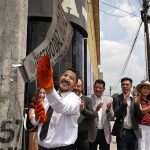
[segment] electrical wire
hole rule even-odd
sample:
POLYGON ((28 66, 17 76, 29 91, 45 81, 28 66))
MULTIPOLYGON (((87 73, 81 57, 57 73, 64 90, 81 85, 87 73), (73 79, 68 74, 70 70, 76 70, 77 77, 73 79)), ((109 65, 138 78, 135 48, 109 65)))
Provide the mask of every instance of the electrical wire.
MULTIPOLYGON (((133 12, 134 12, 134 10, 129 0, 127 0, 130 7, 133 12)), ((136 18, 137 20, 139 24, 140 24, 140 23, 137 17, 136 18)), ((134 7, 135 9, 135 6, 134 7)))
POLYGON ((125 10, 119 8, 113 5, 111 5, 102 1, 99 1, 103 4, 109 6, 115 9, 117 9, 126 13, 127 13, 132 16, 141 17, 133 14, 132 14, 129 12, 125 10))
MULTIPOLYGON (((129 0, 126 1, 127 1, 131 9, 134 12, 135 5, 132 7, 131 3, 130 2, 129 0), (134 7, 134 8, 133 8, 134 7)), ((138 23, 140 24, 139 20, 138 20, 138 18, 136 17, 138 23)), ((139 12, 139 13, 141 13, 139 12)))
POLYGON ((118 79, 114 85, 113 87, 112 85, 113 89, 116 89, 120 81, 120 80, 124 74, 125 71, 128 64, 129 60, 134 48, 137 38, 139 34, 140 28, 141 30, 142 23, 142 21, 139 26, 134 40, 132 46, 126 59, 120 74, 118 79))
POLYGON ((102 10, 101 8, 100 11, 107 15, 115 17, 125 17, 129 15, 120 16, 111 14, 102 10))
POLYGON ((128 3, 132 11, 134 12, 134 10, 129 0, 127 0, 128 3))
MULTIPOLYGON (((132 1, 132 0, 129 1, 129 0, 128 1, 129 3, 133 5, 133 8, 135 8, 135 10, 137 10, 140 13, 140 8, 141 8, 141 5, 138 2, 135 1, 132 1), (130 2, 131 1, 131 2, 130 2), (132 2, 132 3, 131 3, 132 2)), ((132 7, 132 6, 131 6, 132 7)))
POLYGON ((142 6, 142 0, 136 0, 139 7, 140 9, 142 6))

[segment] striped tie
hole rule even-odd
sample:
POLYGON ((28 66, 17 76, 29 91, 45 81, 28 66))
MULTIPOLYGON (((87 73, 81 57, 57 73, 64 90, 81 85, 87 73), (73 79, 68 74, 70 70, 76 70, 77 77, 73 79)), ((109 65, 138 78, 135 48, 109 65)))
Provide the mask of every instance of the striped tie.
POLYGON ((43 123, 40 134, 40 140, 42 141, 46 138, 48 131, 49 125, 53 112, 53 110, 51 106, 50 105, 47 111, 47 115, 46 113, 47 117, 47 120, 43 123))

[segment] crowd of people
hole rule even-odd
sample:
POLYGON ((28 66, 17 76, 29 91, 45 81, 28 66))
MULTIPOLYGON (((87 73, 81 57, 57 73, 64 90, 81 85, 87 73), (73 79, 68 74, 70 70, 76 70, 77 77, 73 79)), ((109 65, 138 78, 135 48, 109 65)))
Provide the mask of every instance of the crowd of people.
POLYGON ((128 77, 121 78, 121 85, 122 93, 113 97, 107 96, 104 95, 105 83, 103 79, 97 79, 93 86, 93 94, 90 96, 83 95, 84 83, 79 77, 77 72, 71 68, 65 70, 59 78, 59 89, 56 91, 54 87, 53 78, 53 70, 51 66, 49 58, 46 55, 40 58, 38 63, 37 72, 38 90, 39 88, 38 96, 36 96, 36 100, 31 101, 31 106, 29 110, 29 116, 31 123, 35 126, 39 125, 37 130, 32 138, 38 142, 34 143, 30 138, 31 145, 37 148, 29 148, 29 150, 77 150, 110 150, 111 135, 116 136, 117 150, 150 150, 150 141, 149 143, 150 135, 150 81, 143 81, 136 87, 136 95, 132 90, 132 79, 128 77), (116 120, 111 130, 110 120, 116 120))

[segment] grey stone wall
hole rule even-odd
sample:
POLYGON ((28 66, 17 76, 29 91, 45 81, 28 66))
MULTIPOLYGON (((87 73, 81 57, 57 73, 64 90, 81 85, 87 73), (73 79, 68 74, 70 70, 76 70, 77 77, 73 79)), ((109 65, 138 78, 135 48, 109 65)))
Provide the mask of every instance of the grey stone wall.
POLYGON ((20 62, 25 57, 26 53, 26 47, 27 25, 28 2, 29 0, 1 0, 0 3, 0 150, 12 150, 17 149, 17 150, 21 149, 22 131, 23 106, 24 102, 24 83, 19 71, 12 68, 12 64, 16 64, 20 62))

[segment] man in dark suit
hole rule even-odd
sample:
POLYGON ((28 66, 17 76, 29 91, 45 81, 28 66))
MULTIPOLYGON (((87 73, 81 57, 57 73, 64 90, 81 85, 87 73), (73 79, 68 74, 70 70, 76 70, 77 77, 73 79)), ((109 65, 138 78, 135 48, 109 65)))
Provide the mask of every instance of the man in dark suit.
POLYGON ((132 79, 127 77, 123 78, 122 77, 121 82, 122 94, 118 95, 117 96, 113 98, 113 107, 116 119, 112 130, 112 135, 116 136, 117 148, 119 150, 137 150, 138 148, 137 137, 140 136, 141 136, 138 126, 138 117, 142 116, 141 115, 141 112, 139 106, 134 103, 134 99, 131 93, 132 83, 132 79))
POLYGON ((81 98, 80 111, 80 116, 78 120, 78 136, 76 141, 74 145, 74 149, 77 150, 88 150, 89 148, 88 134, 88 130, 89 120, 95 117, 96 117, 97 114, 94 111, 92 107, 92 105, 89 97, 82 95, 83 87, 83 83, 81 79, 78 79, 78 81, 74 92, 81 98))

